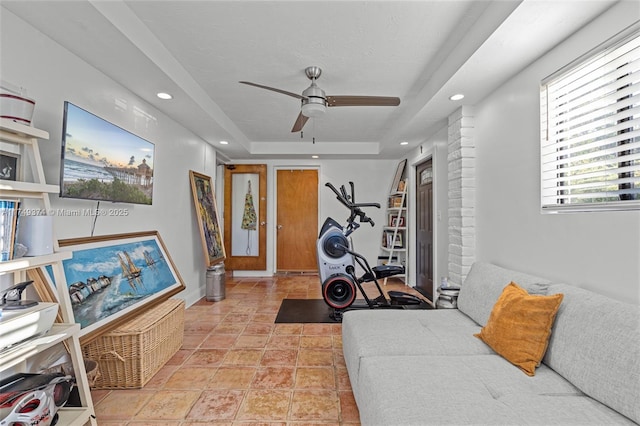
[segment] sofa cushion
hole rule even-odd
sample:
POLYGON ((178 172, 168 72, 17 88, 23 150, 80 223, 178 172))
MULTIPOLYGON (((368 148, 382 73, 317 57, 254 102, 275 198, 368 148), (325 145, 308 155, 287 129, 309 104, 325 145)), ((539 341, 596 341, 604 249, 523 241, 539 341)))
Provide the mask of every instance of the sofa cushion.
POLYGON ((360 379, 358 383, 352 385, 359 409, 361 425, 423 425, 427 424, 476 425, 584 425, 633 424, 628 419, 585 395, 556 373, 542 364, 533 378, 525 375, 498 355, 484 355, 462 356, 451 355, 447 356, 405 356, 369 357, 362 360, 360 379))
POLYGON ((482 326, 486 325, 492 309, 502 292, 505 286, 512 282, 516 282, 530 294, 545 294, 549 281, 543 278, 507 269, 489 263, 475 262, 472 266, 461 288, 458 299, 458 309, 482 326))
POLYGON ((480 332, 480 327, 465 315, 454 309, 432 310, 379 310, 357 310, 345 312, 342 323, 342 342, 345 361, 352 382, 356 382, 361 358, 372 356, 405 355, 492 354, 492 350, 472 334, 480 332))
POLYGON ((567 379, 586 394, 598 400, 640 424, 640 307, 614 300, 570 285, 558 284, 549 287, 549 293, 564 293, 564 300, 557 314, 547 352, 542 361, 567 379))
POLYGON ((540 363, 546 351, 553 321, 562 300, 562 294, 549 296, 531 295, 512 281, 504 289, 493 309, 486 325, 475 336, 480 338, 495 351, 530 376, 535 375, 535 369, 540 363))

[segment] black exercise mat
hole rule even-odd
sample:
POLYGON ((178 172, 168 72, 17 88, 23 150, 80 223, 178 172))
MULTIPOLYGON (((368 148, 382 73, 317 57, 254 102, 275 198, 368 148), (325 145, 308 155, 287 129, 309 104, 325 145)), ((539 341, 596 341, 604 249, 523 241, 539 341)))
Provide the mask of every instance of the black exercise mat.
POLYGON ((330 309, 323 299, 284 299, 282 302, 274 323, 337 323, 330 318, 330 309))

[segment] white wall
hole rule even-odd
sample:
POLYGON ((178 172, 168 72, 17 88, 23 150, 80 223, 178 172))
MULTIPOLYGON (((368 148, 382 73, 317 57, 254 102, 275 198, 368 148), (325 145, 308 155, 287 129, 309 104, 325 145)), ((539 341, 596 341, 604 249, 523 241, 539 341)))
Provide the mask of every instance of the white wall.
MULTIPOLYGON (((319 203, 318 232, 326 217, 331 217, 339 223, 345 224, 350 212, 338 201, 333 193, 325 184, 330 181, 338 190, 341 184, 349 191, 349 181, 354 182, 356 202, 376 202, 381 204, 381 209, 369 208, 362 209, 375 221, 375 227, 364 223, 352 236, 355 250, 365 256, 370 264, 374 266, 380 253, 380 241, 386 217, 386 213, 384 208, 398 162, 394 160, 319 160, 277 160, 255 161, 239 161, 235 164, 267 164, 267 170, 267 271, 234 271, 235 276, 258 276, 271 275, 275 270, 276 224, 276 183, 275 170, 282 167, 301 168, 317 168, 319 179, 318 187, 319 203)), ((219 206, 225 204, 219 201, 219 206)))
MULTIPOLYGON (((216 153, 211 146, 115 82, 27 24, 3 8, 1 16, 2 58, 0 69, 2 79, 27 89, 27 95, 37 101, 32 125, 49 132, 50 140, 40 144, 47 183, 57 184, 59 180, 63 109, 63 102, 67 100, 155 144, 155 159, 153 205, 149 206, 121 204, 113 205, 128 210, 128 217, 98 217, 95 229, 95 235, 154 230, 158 231, 186 285, 186 290, 179 295, 190 304, 203 297, 206 271, 191 196, 188 172, 190 168, 215 178, 216 153), (133 113, 134 106, 156 119, 150 120, 136 119, 133 113)), ((90 236, 93 217, 55 216, 54 225, 57 239, 90 236)), ((58 198, 54 193, 51 197, 53 208, 70 210, 96 208, 96 202, 58 198)), ((100 207, 109 207, 103 203, 100 207)))
POLYGON ((477 191, 476 196, 477 215, 476 254, 477 260, 488 261, 586 288, 622 301, 640 304, 640 211, 584 213, 550 215, 540 213, 539 150, 539 83, 545 77, 614 35, 638 18, 637 2, 622 2, 520 73, 481 103, 475 106, 477 191))
POLYGON ((399 160, 368 160, 364 161, 340 160, 328 160, 322 163, 320 178, 320 207, 321 211, 320 226, 327 216, 333 217, 338 222, 344 224, 346 219, 349 215, 349 211, 339 203, 332 191, 324 186, 326 182, 330 182, 337 188, 344 183, 346 190, 350 190, 348 182, 353 180, 355 187, 355 196, 356 202, 372 202, 381 204, 381 209, 371 208, 363 208, 367 215, 373 219, 375 226, 364 224, 356 231, 352 235, 355 251, 364 255, 372 266, 376 264, 380 249, 382 228, 385 224, 387 215, 385 208, 399 160))
MULTIPOLYGON (((63 102, 67 100, 154 143, 156 147, 153 206, 117 205, 128 209, 127 217, 99 217, 93 235, 100 235, 158 229, 188 289, 180 295, 190 304, 202 297, 205 291, 205 269, 191 197, 188 170, 193 169, 216 178, 216 156, 212 147, 160 112, 8 11, 2 10, 2 79, 28 89, 27 94, 37 102, 32 125, 50 132, 50 141, 40 144, 47 182, 58 183, 62 129, 63 102), (150 121, 134 120, 133 106, 156 118, 150 121), (21 40, 10 44, 8 40, 21 40)), ((320 203, 319 228, 327 215, 344 224, 349 211, 342 207, 324 184, 328 181, 337 186, 353 181, 356 187, 357 201, 378 202, 384 205, 397 164, 397 160, 371 160, 355 162, 350 160, 269 161, 244 162, 268 164, 268 224, 275 224, 275 166, 319 167, 319 191, 320 203)), ((367 210, 376 223, 375 229, 366 224, 353 235, 355 249, 360 251, 375 265, 379 251, 379 242, 385 217, 384 208, 367 210)), ((56 216, 54 223, 57 239, 90 236, 93 217, 56 216)), ((267 227, 267 271, 249 271, 253 275, 271 275, 275 268, 275 227, 267 227)), ((62 199, 52 195, 53 209, 77 210, 96 208, 96 203, 83 200, 62 199)), ((224 207, 221 182, 216 182, 218 207, 224 207)))
MULTIPOLYGON (((640 212, 610 212, 560 215, 541 215, 539 207, 539 155, 538 86, 541 79, 614 34, 638 17, 634 2, 623 2, 515 77, 476 107, 477 196, 477 259, 531 272, 591 289, 618 299, 640 304, 640 212)), ((95 235, 158 229, 188 288, 181 296, 191 304, 204 294, 205 273, 188 181, 188 170, 192 169, 216 177, 215 150, 202 140, 4 9, 1 16, 2 59, 0 69, 2 79, 27 88, 29 95, 37 100, 34 125, 50 132, 51 140, 41 145, 48 183, 58 183, 63 101, 69 100, 156 144, 154 204, 150 206, 125 205, 131 211, 129 217, 103 217, 98 220, 95 235), (149 125, 134 120, 131 110, 135 105, 158 120, 149 125), (115 108, 116 100, 127 105, 126 112, 115 108)), ((265 162, 269 167, 269 224, 275 221, 273 169, 277 166, 320 166, 320 225, 327 215, 343 223, 347 212, 323 185, 328 181, 338 185, 355 181, 358 200, 384 203, 398 160, 316 160, 307 162, 270 160, 265 162)), ((377 258, 384 209, 370 211, 377 227, 365 226, 353 235, 355 247, 373 262, 377 258)), ((89 236, 92 218, 56 217, 57 238, 89 236)), ((446 271, 446 232, 438 231, 437 245, 436 280, 446 271)), ((446 176, 446 153, 430 146, 441 141, 437 137, 422 144, 435 153, 436 178, 446 176)), ((70 209, 95 207, 95 203, 53 198, 54 207, 70 209)), ((274 232, 270 226, 268 233, 268 274, 273 268, 274 232)), ((446 214, 446 188, 437 183, 439 210, 446 214)), ((416 152, 407 163, 414 165, 425 157, 416 152)), ((218 205, 222 206, 220 186, 217 182, 218 205)), ((446 216, 442 220, 446 230, 446 216)))
MULTIPOLYGON (((622 2, 524 70, 474 107, 476 140, 476 259, 528 272, 589 289, 616 299, 640 304, 640 212, 611 212, 544 215, 540 212, 539 191, 539 84, 542 79, 633 23, 637 18, 637 2, 622 2)), ((440 277, 446 275, 448 258, 447 209, 447 155, 437 147, 447 141, 446 129, 425 141, 408 159, 413 167, 432 155, 434 160, 436 208, 444 216, 436 223, 434 279, 437 286, 440 277)), ((410 187, 415 185, 415 169, 412 168, 410 187)), ((410 215, 410 223, 415 223, 415 217, 410 215)), ((415 240, 415 228, 411 236, 415 240)))

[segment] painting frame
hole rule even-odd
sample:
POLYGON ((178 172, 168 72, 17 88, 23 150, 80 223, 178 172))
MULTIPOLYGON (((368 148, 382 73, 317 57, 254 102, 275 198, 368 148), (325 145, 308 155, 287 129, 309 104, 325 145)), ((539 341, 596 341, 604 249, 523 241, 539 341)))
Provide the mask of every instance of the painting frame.
POLYGON ((405 225, 405 217, 401 215, 390 215, 390 219, 389 226, 392 227, 404 227, 405 225))
POLYGON ((389 230, 386 234, 386 248, 391 249, 402 249, 404 248, 402 231, 395 233, 389 230))
POLYGON ((210 268, 219 263, 223 262, 226 258, 226 253, 221 230, 212 179, 211 177, 190 169, 189 173, 192 196, 194 204, 205 262, 205 267, 210 268))
POLYGON ((399 233, 396 233, 394 242, 393 243, 393 248, 400 248, 400 249, 404 248, 403 237, 403 236, 402 232, 397 232, 399 233))
POLYGON ((20 180, 20 174, 21 170, 20 158, 21 158, 20 154, 6 151, 0 150, 0 179, 3 180, 17 181, 20 180))
MULTIPOLYGON (((68 298, 67 302, 71 304, 75 322, 81 325, 79 336, 81 344, 85 344, 184 290, 186 287, 158 231, 138 232, 59 240, 60 251, 71 251, 72 257, 61 262, 66 280, 68 298), (132 272, 131 265, 136 266, 140 273, 132 275, 125 282, 124 271, 127 264, 132 272), (108 276, 109 271, 117 271, 120 267, 120 274, 108 276), (83 282, 77 277, 91 277, 83 282), (90 300, 95 303, 83 306, 83 304, 90 300), (126 293, 120 291, 124 286, 126 293)), ((56 289, 52 271, 47 267, 41 267, 39 273, 33 274, 31 279, 35 279, 38 292, 51 297, 56 294, 61 294, 56 289)))
POLYGON ((397 168, 392 185, 391 190, 393 192, 401 192, 400 185, 400 183, 404 174, 405 166, 406 168, 407 159, 403 159, 398 165, 397 168))

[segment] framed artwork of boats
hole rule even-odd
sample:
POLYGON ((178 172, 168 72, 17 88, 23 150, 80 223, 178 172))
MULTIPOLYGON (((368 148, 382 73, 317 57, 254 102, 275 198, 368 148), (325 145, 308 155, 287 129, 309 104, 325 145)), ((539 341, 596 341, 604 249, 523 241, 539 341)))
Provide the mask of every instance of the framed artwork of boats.
POLYGON ((189 170, 193 198, 205 259, 206 266, 209 268, 216 264, 224 261, 226 257, 218 215, 212 181, 211 177, 189 170))
MULTIPOLYGON (((59 240, 60 251, 72 251, 72 257, 62 262, 75 321, 81 325, 80 337, 83 344, 124 322, 129 318, 162 302, 185 288, 184 283, 157 231, 143 232, 59 240)), ((52 279, 53 275, 50 269, 44 276, 53 285, 52 279)))

